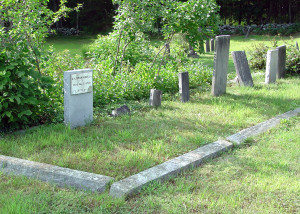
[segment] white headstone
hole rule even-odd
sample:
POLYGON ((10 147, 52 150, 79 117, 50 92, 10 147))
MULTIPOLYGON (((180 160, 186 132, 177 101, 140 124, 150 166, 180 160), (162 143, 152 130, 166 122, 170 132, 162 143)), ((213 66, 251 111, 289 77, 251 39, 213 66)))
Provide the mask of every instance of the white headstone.
POLYGON ((276 77, 278 70, 278 49, 274 49, 276 50, 269 50, 267 53, 266 71, 265 79, 265 83, 268 84, 276 82, 276 77))
POLYGON ((70 125, 71 128, 75 128, 79 126, 83 126, 93 121, 93 69, 82 69, 80 70, 73 70, 64 72, 64 121, 66 125, 70 125))

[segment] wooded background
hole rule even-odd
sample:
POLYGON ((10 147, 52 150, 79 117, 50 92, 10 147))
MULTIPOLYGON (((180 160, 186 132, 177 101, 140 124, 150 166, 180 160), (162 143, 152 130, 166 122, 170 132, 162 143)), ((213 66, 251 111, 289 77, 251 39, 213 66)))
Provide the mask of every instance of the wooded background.
MULTIPOLYGON (((247 25, 253 24, 280 23, 292 23, 300 21, 300 17, 299 13, 300 7, 300 0, 215 0, 220 7, 220 16, 224 24, 247 25)), ((74 7, 79 3, 83 4, 83 6, 78 13, 75 11, 69 14, 69 17, 59 21, 54 27, 59 28, 77 28, 82 31, 95 33, 108 30, 111 28, 113 21, 113 16, 117 5, 113 5, 112 0, 69 0, 67 5, 70 7, 74 7)), ((56 12, 59 7, 59 0, 49 0, 49 8, 56 12)))

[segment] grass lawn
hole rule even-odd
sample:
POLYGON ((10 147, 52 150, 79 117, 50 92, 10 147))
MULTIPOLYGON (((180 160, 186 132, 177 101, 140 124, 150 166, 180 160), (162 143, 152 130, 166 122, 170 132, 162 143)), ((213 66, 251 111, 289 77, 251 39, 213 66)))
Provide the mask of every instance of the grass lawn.
MULTIPOLYGON (((178 95, 163 95, 162 107, 157 109, 148 106, 148 101, 126 103, 132 108, 132 115, 119 118, 111 118, 102 114, 96 109, 94 122, 88 126, 72 130, 62 124, 49 125, 28 131, 24 134, 10 134, 0 140, 0 154, 56 165, 69 168, 111 176, 119 180, 161 163, 169 159, 185 153, 206 144, 228 136, 242 129, 256 124, 276 115, 300 106, 300 90, 299 77, 292 77, 279 81, 275 84, 269 85, 264 85, 264 76, 258 73, 254 77, 255 88, 245 88, 234 85, 228 85, 227 94, 219 97, 211 97, 210 92, 210 86, 202 86, 191 91, 191 101, 184 104, 180 102, 178 95)), ((238 47, 235 40, 240 41, 241 37, 232 37, 231 48, 238 47)), ((231 77, 235 77, 235 72, 232 67, 229 72, 231 77)), ((202 56, 212 60, 212 53, 202 56)), ((229 61, 233 66, 232 59, 229 61)))
MULTIPOLYGON (((163 95, 162 107, 157 109, 148 106, 148 101, 132 102, 126 103, 131 107, 132 115, 118 118, 112 118, 104 115, 103 110, 95 109, 95 121, 88 126, 72 130, 61 124, 54 124, 41 127, 21 133, 9 134, 0 139, 0 154, 111 176, 119 180, 209 143, 228 136, 244 128, 249 127, 272 117, 300 106, 300 76, 293 76, 277 81, 276 84, 264 85, 264 73, 253 73, 255 87, 249 88, 228 84, 226 96, 211 97, 209 85, 203 85, 191 91, 191 101, 183 104, 179 100, 178 95, 163 95)), ((279 128, 255 139, 249 143, 250 147, 244 147, 207 164, 200 168, 189 172, 162 185, 154 184, 143 191, 142 195, 131 198, 127 201, 111 199, 107 193, 100 195, 84 192, 59 188, 40 182, 19 177, 0 175, 0 213, 63 212, 67 213, 104 212, 158 212, 167 213, 198 212, 221 213, 250 212, 257 213, 266 210, 276 213, 300 211, 296 196, 300 194, 299 179, 299 170, 296 166, 299 155, 299 137, 300 117, 289 121, 284 121, 279 128)), ((70 44, 59 39, 51 42, 59 46, 58 51, 68 47, 74 54, 81 53, 81 47, 94 39, 81 40, 79 36, 70 44)), ((231 50, 245 50, 252 45, 253 39, 267 41, 261 36, 250 36, 247 40, 242 37, 231 37, 231 50)), ((213 53, 208 53, 195 60, 200 60, 210 68, 213 63, 213 53)), ((231 56, 229 66, 229 79, 234 78, 235 72, 231 56)))
POLYGON ((126 201, 113 199, 106 193, 100 195, 92 193, 59 188, 45 183, 21 177, 0 175, 0 213, 123 213, 300 213, 299 199, 300 191, 299 174, 300 118, 299 116, 289 120, 285 120, 277 127, 264 134, 254 138, 241 148, 232 151, 204 164, 200 167, 186 172, 180 176, 162 184, 155 183, 143 190, 141 194, 130 198, 126 201))

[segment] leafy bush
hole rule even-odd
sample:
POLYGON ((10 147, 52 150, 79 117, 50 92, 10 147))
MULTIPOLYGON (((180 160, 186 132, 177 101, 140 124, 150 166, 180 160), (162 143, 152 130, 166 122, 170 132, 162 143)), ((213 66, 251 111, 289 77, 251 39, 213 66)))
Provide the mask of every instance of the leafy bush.
POLYGON ((296 73, 300 74, 300 54, 299 49, 298 51, 294 45, 289 45, 287 48, 287 53, 286 66, 287 72, 292 73, 296 73))
POLYGON ((268 46, 263 43, 258 43, 253 45, 253 49, 250 52, 249 62, 249 66, 253 69, 255 69, 260 70, 265 68, 266 66, 266 62, 267 52, 269 48, 268 46))

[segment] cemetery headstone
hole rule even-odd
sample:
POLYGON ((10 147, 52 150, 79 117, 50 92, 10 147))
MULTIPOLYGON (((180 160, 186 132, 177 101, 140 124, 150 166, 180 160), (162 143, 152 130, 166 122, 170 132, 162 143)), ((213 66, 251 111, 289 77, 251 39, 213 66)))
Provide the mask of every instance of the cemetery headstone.
POLYGON ((210 41, 208 40, 206 40, 206 52, 210 52, 210 41))
POLYGON ((193 47, 190 45, 189 46, 189 52, 188 57, 197 58, 199 58, 199 55, 195 52, 193 47))
POLYGON ((278 68, 278 49, 274 49, 276 50, 269 50, 267 53, 266 71, 265 79, 265 83, 267 84, 274 83, 276 81, 276 77, 278 68))
POLYGON ((161 106, 162 92, 162 91, 154 89, 151 89, 150 92, 150 105, 153 106, 157 107, 161 106))
POLYGON ((297 40, 296 43, 296 48, 299 52, 299 48, 297 40))
POLYGON ((130 110, 127 105, 125 105, 121 106, 122 107, 116 109, 112 111, 112 116, 116 117, 119 116, 126 114, 130 114, 130 110))
POLYGON ((278 51, 278 64, 277 77, 280 78, 284 78, 286 73, 286 45, 281 46, 277 47, 278 51))
POLYGON ((93 121, 93 69, 82 69, 80 70, 73 70, 64 72, 64 121, 66 125, 70 125, 70 128, 75 128, 79 126, 83 126, 93 121))
POLYGON ((214 62, 213 78, 212 83, 212 95, 217 96, 221 95, 225 93, 226 93, 227 75, 228 68, 229 54, 230 39, 230 35, 222 35, 216 37, 215 49, 214 62))
POLYGON ((215 49, 214 45, 215 47, 214 43, 214 39, 212 39, 210 40, 211 46, 211 51, 213 52, 215 49))
POLYGON ((251 75, 249 66, 248 61, 246 57, 245 51, 233 51, 232 54, 233 59, 237 75, 238 79, 240 85, 253 87, 253 80, 251 75))
POLYGON ((178 74, 179 78, 179 91, 181 98, 181 102, 185 102, 189 101, 189 76, 188 72, 182 72, 178 74))

